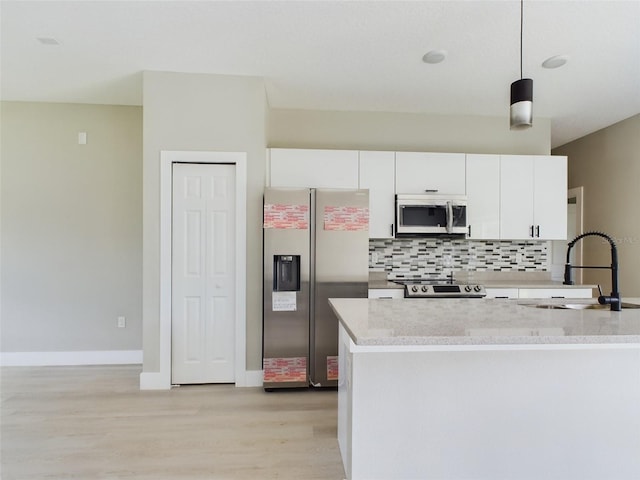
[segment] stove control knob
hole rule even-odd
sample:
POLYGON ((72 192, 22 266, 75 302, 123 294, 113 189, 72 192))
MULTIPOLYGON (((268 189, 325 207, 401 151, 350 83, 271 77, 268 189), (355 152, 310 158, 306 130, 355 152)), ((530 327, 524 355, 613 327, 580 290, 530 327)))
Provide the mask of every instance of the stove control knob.
POLYGON ((472 288, 470 285, 466 285, 464 288, 464 289, 466 292, 470 292, 472 288))
POLYGON ((423 285, 421 288, 422 292, 427 292, 428 288, 427 286, 423 285))
POLYGON ((418 291, 418 287, 416 286, 412 286, 411 289, 412 292, 416 292, 418 291))
POLYGON ((481 291, 481 287, 478 285, 477 284, 474 288, 475 293, 476 292, 480 292, 481 291))

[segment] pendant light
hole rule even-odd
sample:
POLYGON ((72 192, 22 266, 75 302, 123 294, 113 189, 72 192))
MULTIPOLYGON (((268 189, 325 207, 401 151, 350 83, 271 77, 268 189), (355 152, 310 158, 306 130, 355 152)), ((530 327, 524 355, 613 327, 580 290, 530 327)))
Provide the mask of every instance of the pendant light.
POLYGON ((531 127, 533 119, 532 114, 533 86, 533 80, 529 78, 523 78, 522 56, 523 30, 523 0, 521 0, 520 11, 520 79, 511 84, 510 107, 510 130, 518 130, 531 127))

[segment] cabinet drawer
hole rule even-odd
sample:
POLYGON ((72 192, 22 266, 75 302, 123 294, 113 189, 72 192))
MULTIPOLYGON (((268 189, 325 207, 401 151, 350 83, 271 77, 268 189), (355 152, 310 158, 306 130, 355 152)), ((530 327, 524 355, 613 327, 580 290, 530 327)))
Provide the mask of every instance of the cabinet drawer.
POLYGON ((496 298, 517 299, 518 297, 518 288, 485 288, 487 294, 485 298, 496 298))
POLYGON ((373 299, 381 299, 385 298, 392 299, 399 299, 404 298, 404 289, 368 289, 368 298, 373 299))

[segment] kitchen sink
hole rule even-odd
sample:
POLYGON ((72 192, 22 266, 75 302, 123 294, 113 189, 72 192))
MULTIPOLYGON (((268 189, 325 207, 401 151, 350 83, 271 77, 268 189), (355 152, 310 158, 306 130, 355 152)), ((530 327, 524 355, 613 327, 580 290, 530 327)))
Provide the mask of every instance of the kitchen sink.
MULTIPOLYGON (((610 305, 592 304, 531 304, 526 306, 544 309, 552 309, 575 310, 588 310, 592 309, 597 310, 610 310, 610 305)), ((622 309, 635 309, 640 308, 640 304, 636 304, 623 302, 622 304, 622 309)))

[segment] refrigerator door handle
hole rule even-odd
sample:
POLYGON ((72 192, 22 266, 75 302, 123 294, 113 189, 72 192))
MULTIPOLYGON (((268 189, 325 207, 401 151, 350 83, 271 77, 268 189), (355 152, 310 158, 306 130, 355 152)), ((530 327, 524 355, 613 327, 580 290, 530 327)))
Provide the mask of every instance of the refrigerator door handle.
POLYGON ((316 307, 317 273, 316 264, 317 242, 316 236, 317 234, 317 224, 319 212, 316 210, 317 206, 316 189, 311 189, 309 202, 311 215, 309 226, 310 240, 309 273, 309 347, 308 355, 309 359, 307 374, 309 383, 313 384, 312 379, 312 375, 315 370, 315 359, 313 353, 313 346, 316 341, 315 329, 316 315, 316 307))

